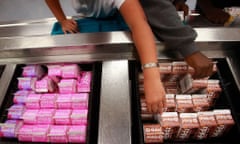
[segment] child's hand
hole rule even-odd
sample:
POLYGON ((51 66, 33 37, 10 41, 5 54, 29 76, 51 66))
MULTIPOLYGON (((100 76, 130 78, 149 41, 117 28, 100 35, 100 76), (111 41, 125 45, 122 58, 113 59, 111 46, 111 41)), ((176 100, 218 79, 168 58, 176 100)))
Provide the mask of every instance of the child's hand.
POLYGON ((185 60, 188 64, 189 65, 194 68, 194 71, 193 78, 202 78, 207 77, 212 75, 213 71, 213 67, 214 63, 208 58, 200 52, 197 52, 185 58, 185 60))
POLYGON ((175 6, 177 11, 184 11, 184 16, 187 16, 188 14, 189 9, 188 5, 186 5, 185 1, 181 0, 175 0, 174 3, 175 6))
POLYGON ((75 20, 71 19, 67 19, 60 22, 60 23, 62 27, 62 29, 64 33, 64 34, 71 33, 77 33, 78 31, 77 22, 75 20))
POLYGON ((152 69, 148 69, 144 70, 144 89, 146 101, 147 103, 148 111, 154 113, 162 113, 165 106, 165 91, 160 79, 160 73, 158 68, 150 68, 152 69))
POLYGON ((216 8, 212 8, 206 11, 203 11, 207 19, 211 22, 217 24, 223 24, 227 22, 230 17, 230 16, 226 11, 225 13, 222 9, 216 8))

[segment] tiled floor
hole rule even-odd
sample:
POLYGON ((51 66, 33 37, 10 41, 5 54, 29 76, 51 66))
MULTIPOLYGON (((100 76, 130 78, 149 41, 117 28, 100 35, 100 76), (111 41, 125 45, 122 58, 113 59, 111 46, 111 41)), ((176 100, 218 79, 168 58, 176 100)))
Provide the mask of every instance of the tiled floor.
MULTIPOLYGON (((52 13, 50 12, 45 3, 44 0, 0 0, 0 22, 10 21, 21 20, 29 20, 45 18, 53 17, 52 13)), ((62 4, 62 6, 66 14, 66 15, 70 16, 75 15, 75 13, 71 6, 71 0, 60 0, 62 4)), ((187 0, 187 2, 189 5, 190 9, 193 9, 195 6, 195 0, 187 0)))

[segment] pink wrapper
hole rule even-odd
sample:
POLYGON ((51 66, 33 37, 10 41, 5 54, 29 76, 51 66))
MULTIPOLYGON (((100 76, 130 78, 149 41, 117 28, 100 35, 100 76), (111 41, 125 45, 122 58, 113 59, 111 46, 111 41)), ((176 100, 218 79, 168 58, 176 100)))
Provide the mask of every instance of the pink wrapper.
POLYGON ((87 93, 76 93, 72 94, 72 108, 75 109, 86 109, 88 108, 89 94, 87 93))
POLYGON ((68 135, 68 139, 70 143, 85 143, 86 141, 86 134, 87 126, 85 125, 78 125, 76 126, 70 126, 69 128, 68 135))
POLYGON ((67 128, 69 127, 65 125, 65 126, 56 125, 52 125, 50 129, 50 131, 48 135, 50 139, 50 142, 55 143, 68 143, 68 138, 67 133, 69 128, 67 128))

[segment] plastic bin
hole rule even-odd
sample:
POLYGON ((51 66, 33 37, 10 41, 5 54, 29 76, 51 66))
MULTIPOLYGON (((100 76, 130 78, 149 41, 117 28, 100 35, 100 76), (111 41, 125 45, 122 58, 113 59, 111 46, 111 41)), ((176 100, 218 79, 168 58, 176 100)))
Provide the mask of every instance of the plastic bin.
MULTIPOLYGON (((239 92, 236 84, 235 84, 233 76, 232 76, 228 65, 225 59, 217 59, 217 65, 218 71, 211 78, 217 79, 220 80, 220 84, 222 89, 222 93, 221 94, 217 100, 214 106, 214 109, 222 109, 226 108, 231 110, 233 118, 235 122, 235 125, 230 130, 227 134, 222 137, 217 138, 213 139, 197 140, 192 140, 180 142, 178 141, 164 141, 164 143, 174 144, 178 143, 191 144, 203 144, 201 143, 208 144, 225 144, 240 143, 240 108, 239 104, 240 98, 240 92, 239 92)), ((139 62, 133 61, 131 61, 129 67, 130 78, 132 83, 132 95, 131 99, 132 105, 132 143, 137 144, 144 144, 143 123, 142 119, 141 118, 141 111, 139 91, 139 87, 138 75, 141 71, 140 65, 139 62)))
MULTIPOLYGON (((100 95, 101 72, 102 68, 102 63, 100 62, 94 62, 92 63, 80 63, 78 64, 84 72, 85 71, 91 71, 92 73, 92 77, 91 90, 89 94, 88 111, 88 122, 87 129, 86 144, 95 144, 97 143, 98 131, 98 122, 100 95)), ((23 63, 22 65, 18 65, 14 75, 11 81, 7 94, 4 99, 3 103, 0 108, 0 123, 4 122, 7 118, 7 113, 6 109, 10 107, 13 103, 13 93, 14 93, 18 90, 17 85, 18 84, 17 77, 21 76, 22 72, 22 67, 26 66, 23 63)), ((27 143, 25 142, 19 142, 18 139, 12 138, 0 138, 0 143, 3 144, 8 144, 27 143)))

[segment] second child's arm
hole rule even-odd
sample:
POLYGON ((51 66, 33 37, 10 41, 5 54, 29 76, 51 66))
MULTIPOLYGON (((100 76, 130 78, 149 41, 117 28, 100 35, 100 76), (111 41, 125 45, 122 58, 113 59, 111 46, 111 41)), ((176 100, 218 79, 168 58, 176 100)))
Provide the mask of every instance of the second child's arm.
POLYGON ((77 25, 76 21, 72 19, 67 19, 63 11, 60 3, 59 0, 45 0, 46 3, 58 21, 61 25, 62 27, 62 29, 65 34, 68 33, 74 33, 78 32, 77 25))
MULTIPOLYGON (((120 11, 124 19, 128 25, 132 33, 132 37, 138 52, 140 59, 142 65, 149 63, 156 63, 157 61, 157 51, 155 42, 155 38, 147 21, 143 10, 138 0, 125 0, 125 1, 120 8, 120 11)), ((145 97, 147 102, 148 110, 155 113, 160 112, 162 112, 162 108, 164 107, 165 103, 165 91, 160 79, 160 72, 158 67, 153 67, 149 68, 143 69, 144 81, 144 87, 145 97)))

